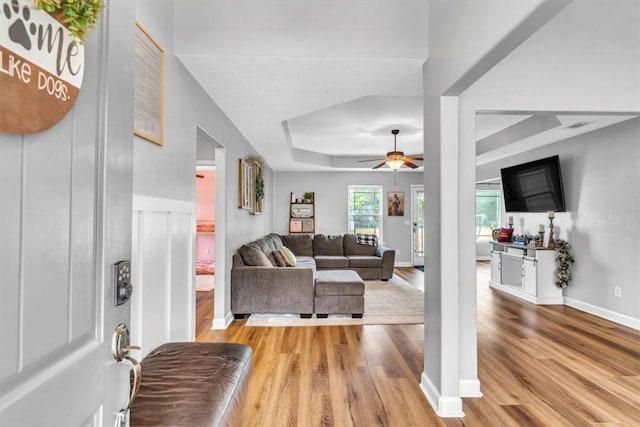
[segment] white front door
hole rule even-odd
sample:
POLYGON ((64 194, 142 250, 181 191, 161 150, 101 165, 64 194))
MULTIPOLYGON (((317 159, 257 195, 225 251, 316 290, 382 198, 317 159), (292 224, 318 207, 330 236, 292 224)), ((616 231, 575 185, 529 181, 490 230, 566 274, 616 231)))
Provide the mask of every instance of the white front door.
POLYGON ((93 33, 85 43, 86 65, 82 90, 75 106, 65 119, 47 131, 28 135, 0 135, 0 300, 0 426, 113 426, 118 412, 127 405, 129 394, 129 367, 114 360, 111 353, 112 335, 119 323, 129 324, 130 303, 113 306, 112 263, 130 258, 131 242, 133 75, 132 50, 123 49, 123 43, 133 42, 135 14, 128 5, 110 1, 100 24, 120 28, 120 32, 100 30, 93 33), (129 35, 122 29, 132 28, 129 35))
POLYGON ((412 193, 412 246, 413 250, 412 255, 412 262, 414 266, 424 266, 424 252, 425 248, 424 231, 424 223, 425 219, 424 210, 424 185, 411 185, 412 193))

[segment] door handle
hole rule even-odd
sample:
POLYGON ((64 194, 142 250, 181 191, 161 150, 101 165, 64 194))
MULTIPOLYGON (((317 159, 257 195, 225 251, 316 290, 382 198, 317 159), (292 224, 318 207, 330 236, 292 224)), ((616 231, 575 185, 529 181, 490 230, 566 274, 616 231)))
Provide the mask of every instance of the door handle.
POLYGON ((133 402, 140 388, 142 376, 141 373, 141 365, 137 360, 129 355, 129 350, 140 350, 142 347, 130 345, 129 338, 130 335, 127 326, 123 324, 119 324, 115 330, 112 342, 112 354, 114 358, 118 363, 122 363, 128 365, 133 373, 133 383, 131 387, 128 406, 122 411, 127 412, 133 402))

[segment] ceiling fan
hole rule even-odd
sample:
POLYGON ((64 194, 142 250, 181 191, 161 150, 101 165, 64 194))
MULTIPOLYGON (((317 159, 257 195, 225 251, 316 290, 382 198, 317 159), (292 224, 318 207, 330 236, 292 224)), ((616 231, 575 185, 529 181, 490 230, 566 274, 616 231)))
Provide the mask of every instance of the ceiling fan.
POLYGON ((383 160, 382 162, 372 168, 373 169, 377 169, 387 164, 393 171, 397 170, 403 165, 413 169, 420 167, 411 161, 423 161, 423 157, 409 156, 405 156, 403 151, 397 151, 396 142, 396 138, 399 132, 399 129, 394 129, 390 132, 394 135, 394 150, 386 153, 386 158, 382 159, 381 158, 375 159, 360 160, 359 162, 366 162, 383 160))

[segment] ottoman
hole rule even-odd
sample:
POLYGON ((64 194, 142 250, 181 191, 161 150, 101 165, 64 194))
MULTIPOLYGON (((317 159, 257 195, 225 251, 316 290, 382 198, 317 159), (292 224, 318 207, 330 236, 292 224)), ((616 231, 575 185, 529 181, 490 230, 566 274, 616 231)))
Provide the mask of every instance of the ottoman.
POLYGON ((321 270, 316 272, 315 285, 315 306, 314 310, 318 318, 325 318, 330 314, 351 314, 353 318, 362 318, 364 310, 364 296, 365 286, 364 282, 356 272, 351 270, 321 270))

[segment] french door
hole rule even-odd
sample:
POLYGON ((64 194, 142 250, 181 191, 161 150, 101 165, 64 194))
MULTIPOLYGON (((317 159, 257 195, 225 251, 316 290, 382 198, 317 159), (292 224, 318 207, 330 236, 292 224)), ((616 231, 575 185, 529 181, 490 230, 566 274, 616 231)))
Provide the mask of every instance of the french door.
POLYGON ((424 185, 411 185, 412 193, 412 249, 412 264, 415 266, 424 266, 424 252, 425 248, 424 231, 424 224, 425 220, 424 211, 424 185))

